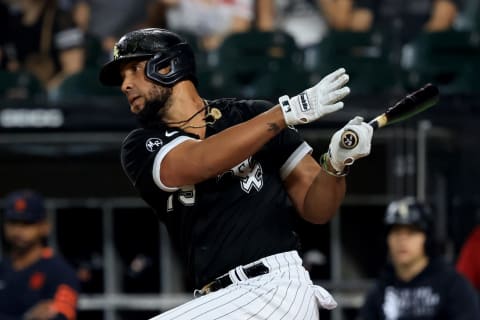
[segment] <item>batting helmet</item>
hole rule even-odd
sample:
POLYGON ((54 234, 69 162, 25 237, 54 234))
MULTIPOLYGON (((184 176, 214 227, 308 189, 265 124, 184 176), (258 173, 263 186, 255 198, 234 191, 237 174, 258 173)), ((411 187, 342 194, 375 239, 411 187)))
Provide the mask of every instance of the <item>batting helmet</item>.
POLYGON ((429 257, 433 257, 439 254, 439 244, 435 236, 433 228, 433 218, 431 212, 430 207, 417 201, 412 197, 407 197, 390 203, 387 208, 384 221, 387 228, 386 232, 388 233, 394 225, 408 225, 413 226, 425 233, 426 237, 425 248, 424 246, 425 252, 429 257))
POLYGON ((146 77, 162 85, 170 87, 182 80, 190 79, 196 84, 197 82, 195 74, 195 59, 193 51, 190 45, 181 37, 177 34, 168 30, 156 28, 147 28, 130 32, 124 35, 115 45, 113 52, 113 60, 105 64, 100 71, 100 80, 104 85, 113 86, 120 86, 122 82, 122 78, 120 74, 120 68, 123 63, 134 60, 148 60, 145 70, 146 77), (169 65, 172 69, 166 74, 162 74, 157 71, 169 65))
POLYGON ((385 216, 385 224, 389 227, 399 224, 402 225, 412 225, 427 233, 431 232, 432 224, 432 218, 428 207, 415 200, 413 197, 408 197, 392 202, 388 205, 385 216))

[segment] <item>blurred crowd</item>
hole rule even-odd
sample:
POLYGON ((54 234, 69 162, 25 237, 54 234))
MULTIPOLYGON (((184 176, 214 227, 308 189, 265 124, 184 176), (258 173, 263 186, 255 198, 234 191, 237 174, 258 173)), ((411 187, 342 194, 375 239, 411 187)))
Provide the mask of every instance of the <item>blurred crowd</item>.
MULTIPOLYGON (((114 45, 122 34, 138 28, 159 27, 173 30, 186 37, 200 56, 198 69, 200 80, 211 75, 205 66, 222 66, 218 53, 223 50, 228 38, 235 34, 280 32, 289 35, 300 52, 306 69, 315 65, 309 54, 320 44, 330 40, 328 36, 335 33, 342 42, 341 33, 367 34, 380 29, 391 41, 393 56, 388 60, 401 64, 411 43, 421 34, 453 31, 480 32, 480 5, 479 0, 225 0, 0 0, 0 80, 0 98, 17 99, 31 98, 35 89, 54 101, 66 90, 68 84, 73 83, 74 89, 84 95, 89 92, 119 95, 96 83, 99 68, 111 58, 114 45), (76 77, 80 82, 71 82, 76 77)), ((60 306, 55 316, 63 311, 69 314, 75 313, 77 293, 80 287, 86 293, 103 291, 98 284, 102 258, 96 251, 91 256, 79 258, 76 264, 76 278, 72 280, 73 298, 68 308, 60 306)), ((480 291, 480 264, 478 252, 480 225, 470 235, 458 257, 457 271, 462 274, 480 291)), ((45 213, 42 209, 33 221, 6 221, 9 234, 22 233, 22 228, 38 227, 40 231, 31 241, 34 254, 33 264, 51 257, 49 253, 45 258, 45 239, 50 231, 46 226, 45 213)), ((140 282, 144 279, 151 285, 152 275, 158 268, 151 256, 135 251, 128 255, 127 276, 140 282)), ((51 312, 45 305, 51 305, 57 291, 53 290, 50 295, 26 307, 18 313, 51 312)), ((319 251, 304 257, 307 264, 322 265, 325 258, 319 251)), ((255 82, 256 90, 260 90, 269 81, 281 81, 286 79, 275 72, 272 77, 255 82)), ((362 75, 352 72, 352 82, 363 77, 378 77, 378 82, 386 82, 379 73, 367 72, 362 75)), ((233 67, 257 66, 255 60, 225 61, 233 67)), ((251 85, 249 77, 244 83, 242 95, 249 95, 251 85)), ((283 53, 273 50, 268 59, 275 60, 283 53)), ((280 90, 296 90, 291 81, 280 90)), ((301 88, 307 87, 296 77, 290 77, 301 88)), ((12 267, 8 265, 2 269, 13 275, 12 267)), ((322 59, 330 61, 328 51, 323 53, 322 59)), ((132 285, 132 291, 142 291, 141 282, 138 289, 132 285)), ((465 71, 477 76, 474 69, 465 71)), ((337 56, 342 53, 336 50, 332 55, 337 56)), ((299 72, 290 66, 289 72, 299 72)), ((214 84, 219 78, 211 77, 214 84)), ((56 304, 65 305, 63 300, 56 304)), ((368 56, 376 53, 368 51, 368 56)), ((266 64, 263 59, 258 64, 266 64)), ((344 46, 351 46, 347 41, 344 46)))
MULTIPOLYGON (((0 23, 3 31, 0 35, 0 56, 1 74, 25 73, 34 76, 29 81, 39 81, 38 85, 49 95, 55 97, 61 84, 68 78, 87 69, 97 69, 110 57, 114 44, 122 34, 140 27, 164 27, 185 35, 200 53, 210 53, 219 50, 225 38, 234 33, 242 33, 254 30, 264 32, 283 31, 292 36, 298 49, 305 50, 320 43, 329 31, 366 32, 373 30, 386 31, 396 42, 399 49, 420 33, 443 31, 455 28, 472 29, 475 24, 475 14, 478 10, 477 0, 413 0, 409 1, 379 0, 175 0, 121 0, 117 1, 97 0, 1 0, 0 5, 0 23)), ((17 90, 3 91, 2 95, 15 98, 24 97, 26 93, 17 90)))

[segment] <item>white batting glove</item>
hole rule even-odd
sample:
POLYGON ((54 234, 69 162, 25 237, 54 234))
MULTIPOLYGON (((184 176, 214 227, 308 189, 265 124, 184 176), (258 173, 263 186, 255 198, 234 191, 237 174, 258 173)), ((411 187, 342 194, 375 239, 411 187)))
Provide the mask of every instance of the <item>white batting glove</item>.
POLYGON ((338 172, 343 172, 346 165, 351 165, 358 159, 369 155, 371 148, 371 142, 373 134, 373 127, 363 121, 363 117, 357 116, 351 120, 341 129, 334 133, 330 142, 328 154, 331 166, 338 172), (342 137, 343 133, 348 130, 351 130, 355 132, 358 138, 358 142, 356 146, 350 149, 343 148, 341 145, 342 137))
POLYGON ((316 120, 325 115, 342 109, 344 104, 340 100, 350 93, 350 89, 344 85, 348 82, 349 77, 344 68, 340 68, 324 77, 314 86, 291 98, 286 95, 279 98, 279 103, 283 112, 286 124, 289 125, 306 124, 316 120))

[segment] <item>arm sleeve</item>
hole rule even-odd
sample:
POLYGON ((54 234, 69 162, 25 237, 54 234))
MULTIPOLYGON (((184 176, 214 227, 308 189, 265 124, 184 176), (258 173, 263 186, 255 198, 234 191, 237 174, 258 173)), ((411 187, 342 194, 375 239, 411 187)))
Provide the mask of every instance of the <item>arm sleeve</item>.
POLYGON ((70 285, 62 284, 58 286, 53 300, 52 307, 57 312, 57 316, 53 319, 58 320, 73 320, 76 318, 78 297, 78 291, 70 285))
POLYGON ((122 167, 132 183, 137 190, 150 190, 152 183, 158 188, 163 191, 169 193, 176 191, 181 186, 175 187, 168 187, 164 185, 160 179, 160 171, 161 163, 165 156, 174 148, 184 141, 195 138, 179 130, 169 129, 146 130, 142 129, 135 130, 127 136, 122 145, 121 158, 122 167))
POLYGON ((161 163, 166 155, 174 148, 180 144, 185 141, 193 138, 186 136, 179 136, 170 142, 161 149, 155 156, 152 168, 152 177, 155 185, 164 191, 169 192, 173 192, 178 190, 182 186, 172 187, 168 187, 164 185, 160 178, 161 174, 160 173, 161 163))
POLYGON ((56 263, 55 269, 52 273, 49 280, 49 287, 51 292, 48 299, 52 299, 52 303, 51 308, 57 312, 55 320, 72 320, 76 318, 78 297, 80 286, 74 270, 64 261, 59 259, 56 263))
POLYGON ((447 313, 447 318, 457 320, 476 320, 480 319, 480 311, 479 302, 476 294, 473 288, 468 281, 461 276, 455 273, 452 283, 449 287, 447 301, 445 301, 448 310, 447 313))

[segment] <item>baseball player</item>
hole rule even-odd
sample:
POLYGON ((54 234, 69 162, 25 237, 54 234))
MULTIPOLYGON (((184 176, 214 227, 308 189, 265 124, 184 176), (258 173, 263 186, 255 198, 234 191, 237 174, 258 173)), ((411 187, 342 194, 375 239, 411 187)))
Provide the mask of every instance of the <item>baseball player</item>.
POLYGON ((345 176, 354 161, 369 154, 373 129, 358 116, 333 135, 329 150, 320 158, 320 164, 310 156, 312 149, 293 127, 315 121, 344 107, 341 101, 350 91, 345 85, 349 78, 344 69, 339 69, 323 78, 318 84, 293 97, 281 96, 277 105, 265 101, 228 99, 204 100, 196 90, 195 63, 191 46, 175 33, 162 29, 140 29, 126 34, 116 43, 113 59, 102 68, 99 78, 104 85, 120 86, 142 127, 131 132, 122 143, 121 156, 124 171, 143 199, 153 208, 167 228, 173 244, 196 288, 196 299, 159 315, 156 319, 319 319, 319 307, 330 309, 337 305, 327 290, 313 284, 297 252, 298 241, 292 228, 291 217, 294 212, 312 223, 325 223, 333 216, 340 205, 345 193, 345 176), (357 146, 349 150, 338 148, 344 128, 355 130, 360 137, 357 146))
POLYGON ((4 227, 4 233, 9 255, 0 260, 0 320, 72 320, 76 318, 77 312, 77 299, 80 286, 74 270, 62 257, 44 244, 50 230, 43 198, 41 195, 31 190, 19 190, 11 193, 5 198, 4 227))
POLYGON ((377 282, 367 295, 366 301, 360 313, 360 319, 369 320, 381 319, 390 320, 438 320, 442 319, 457 320, 469 320, 480 319, 480 311, 474 290, 467 280, 455 271, 454 267, 446 264, 436 252, 433 237, 433 228, 432 217, 428 207, 418 202, 412 196, 392 202, 388 207, 385 216, 385 222, 387 229, 387 243, 391 262, 377 282))

